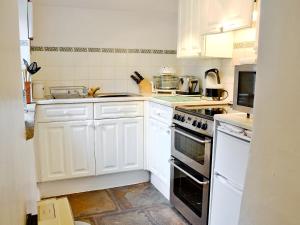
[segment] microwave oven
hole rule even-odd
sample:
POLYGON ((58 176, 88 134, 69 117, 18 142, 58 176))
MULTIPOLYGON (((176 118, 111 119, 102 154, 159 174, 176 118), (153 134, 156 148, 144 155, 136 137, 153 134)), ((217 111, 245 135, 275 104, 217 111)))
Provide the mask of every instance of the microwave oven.
POLYGON ((253 113, 254 101, 255 92, 256 72, 256 64, 248 64, 246 65, 239 65, 235 66, 234 86, 233 107, 235 110, 247 113, 248 117, 253 113))

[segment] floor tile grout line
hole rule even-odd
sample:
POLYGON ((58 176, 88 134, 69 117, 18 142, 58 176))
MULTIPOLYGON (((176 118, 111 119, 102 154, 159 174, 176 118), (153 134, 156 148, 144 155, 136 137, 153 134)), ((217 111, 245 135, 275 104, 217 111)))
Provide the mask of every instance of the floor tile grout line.
POLYGON ((117 207, 118 209, 118 211, 122 211, 123 209, 121 205, 118 201, 113 192, 111 189, 106 189, 105 191, 107 192, 109 196, 117 207))

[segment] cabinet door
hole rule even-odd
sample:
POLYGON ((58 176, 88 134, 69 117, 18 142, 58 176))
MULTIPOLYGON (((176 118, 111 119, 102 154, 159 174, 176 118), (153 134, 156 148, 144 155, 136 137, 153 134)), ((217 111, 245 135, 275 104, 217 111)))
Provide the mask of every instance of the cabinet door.
POLYGON ((121 137, 123 138, 122 143, 122 155, 120 159, 121 159, 121 167, 123 171, 128 170, 132 170, 143 169, 143 160, 144 155, 143 140, 143 118, 131 118, 129 119, 122 119, 121 122, 122 126, 121 133, 122 131, 121 137))
POLYGON ((170 165, 168 161, 170 159, 171 153, 171 130, 167 125, 161 124, 158 135, 158 155, 156 156, 159 162, 160 179, 168 186, 169 186, 170 180, 170 165))
POLYGON ((96 128, 95 137, 95 144, 96 166, 96 175, 103 174, 112 173, 120 171, 119 158, 120 149, 122 145, 121 141, 121 137, 119 136, 120 132, 121 124, 118 119, 114 119, 110 120, 95 121, 95 130, 96 128))
POLYGON ((153 119, 149 119, 148 132, 148 141, 147 139, 148 145, 147 151, 148 159, 148 168, 152 174, 158 175, 159 173, 159 163, 157 160, 159 152, 159 145, 158 140, 159 142, 159 137, 160 123, 157 121, 153 119))
POLYGON ((201 29, 200 6, 200 0, 179 0, 178 33, 178 42, 177 57, 191 57, 200 56, 201 52, 203 41, 201 34, 201 29))
POLYGON ((94 143, 94 134, 93 121, 81 121, 79 122, 70 122, 67 127, 68 143, 68 160, 70 171, 70 177, 80 177, 92 175, 95 175, 95 166, 94 143))
POLYGON ((211 212, 210 221, 209 225, 238 225, 240 212, 240 208, 242 200, 242 191, 236 188, 232 185, 224 178, 218 175, 215 175, 214 178, 213 191, 212 195, 211 212))
POLYGON ((170 179, 170 166, 168 161, 171 155, 171 131, 169 127, 151 118, 149 122, 148 140, 149 146, 148 145, 149 165, 149 170, 154 174, 162 181, 167 185, 169 185, 170 179))
POLYGON ((66 153, 67 144, 66 140, 65 123, 39 123, 38 126, 38 133, 39 141, 37 153, 39 157, 39 163, 38 167, 39 179, 41 181, 46 181, 63 179, 68 178, 67 161, 68 157, 66 153))
POLYGON ((38 153, 40 160, 39 171, 40 177, 40 181, 47 181, 65 179, 76 177, 81 177, 95 175, 94 139, 93 128, 93 121, 82 121, 80 122, 76 121, 74 122, 63 122, 43 123, 39 123, 38 126, 39 146, 38 153))
POLYGON ((254 0, 226 0, 225 3, 227 4, 223 4, 224 0, 213 0, 216 1, 224 7, 222 20, 223 20, 222 28, 224 32, 243 28, 250 27, 252 23, 252 17, 254 6, 254 0))
POLYGON ((201 0, 203 6, 201 10, 201 14, 204 15, 204 20, 203 24, 205 24, 204 29, 205 33, 219 33, 223 31, 230 31, 239 29, 251 26, 252 20, 252 16, 254 1, 252 0, 201 0))

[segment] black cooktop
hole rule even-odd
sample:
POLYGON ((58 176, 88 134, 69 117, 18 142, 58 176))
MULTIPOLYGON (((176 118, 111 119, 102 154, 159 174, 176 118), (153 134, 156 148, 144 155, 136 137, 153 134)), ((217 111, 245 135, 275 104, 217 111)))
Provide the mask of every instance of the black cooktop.
POLYGON ((207 119, 212 120, 214 119, 214 115, 219 114, 225 114, 229 113, 233 111, 231 107, 227 105, 217 105, 215 106, 179 106, 175 108, 176 110, 187 113, 188 114, 196 116, 207 119))

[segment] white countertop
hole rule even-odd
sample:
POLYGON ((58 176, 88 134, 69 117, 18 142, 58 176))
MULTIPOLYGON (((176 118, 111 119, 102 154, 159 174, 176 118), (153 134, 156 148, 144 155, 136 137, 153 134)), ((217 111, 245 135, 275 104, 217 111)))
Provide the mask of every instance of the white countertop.
POLYGON ((174 107, 180 105, 216 105, 229 104, 229 102, 227 101, 215 101, 202 99, 199 97, 176 96, 163 96, 152 95, 148 96, 144 96, 124 97, 114 97, 94 98, 90 97, 86 98, 66 99, 47 99, 35 100, 34 102, 39 105, 60 104, 65 104, 88 103, 93 103, 110 102, 143 101, 149 101, 164 105, 171 107, 174 107))
POLYGON ((216 121, 219 121, 227 123, 233 125, 249 130, 253 131, 253 118, 247 118, 247 114, 245 113, 233 113, 231 114, 223 114, 215 115, 215 117, 214 117, 216 121))

